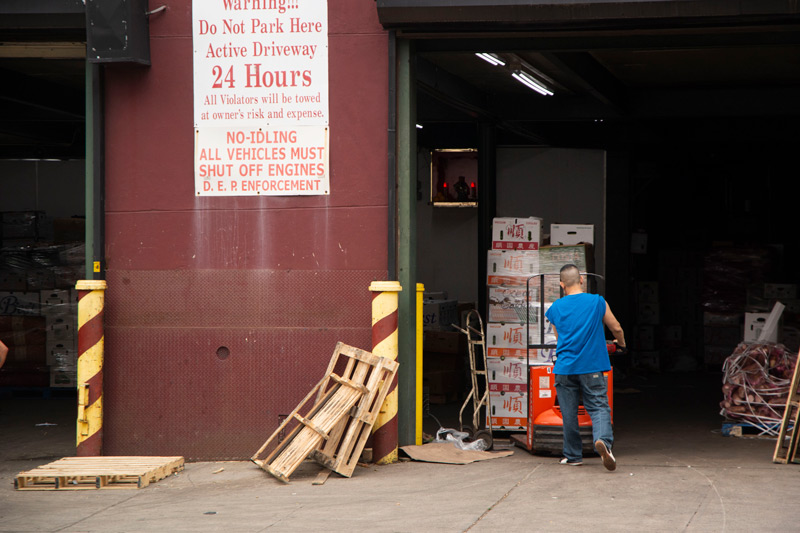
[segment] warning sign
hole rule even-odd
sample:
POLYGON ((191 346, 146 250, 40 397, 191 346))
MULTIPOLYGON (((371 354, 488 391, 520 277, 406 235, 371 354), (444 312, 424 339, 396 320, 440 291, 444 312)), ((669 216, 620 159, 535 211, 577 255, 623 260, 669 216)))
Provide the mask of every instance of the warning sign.
POLYGON ((195 143, 195 177, 197 194, 212 195, 313 195, 328 194, 328 141, 327 128, 315 126, 306 126, 291 128, 198 128, 195 143))
POLYGON ((193 5, 195 181, 197 196, 290 195, 329 195, 328 66, 327 0, 194 0, 193 5))

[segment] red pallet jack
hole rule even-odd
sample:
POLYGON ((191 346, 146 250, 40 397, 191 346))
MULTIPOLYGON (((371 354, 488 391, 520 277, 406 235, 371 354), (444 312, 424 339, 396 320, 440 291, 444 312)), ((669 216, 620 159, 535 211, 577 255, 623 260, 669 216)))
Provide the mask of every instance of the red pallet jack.
MULTIPOLYGON (((514 435, 515 444, 522 445, 532 453, 538 453, 561 454, 563 446, 563 419, 560 407, 558 403, 554 382, 553 365, 530 366, 529 373, 529 398, 527 431, 525 435, 514 435)), ((581 403, 578 409, 578 418, 582 444, 584 454, 594 453, 591 418, 581 403)), ((613 428, 613 369, 603 373, 607 383, 609 405, 611 409, 611 419, 613 428)), ((617 349, 617 344, 607 344, 610 354, 617 349)))
MULTIPOLYGON (((527 430, 525 434, 512 434, 511 439, 515 445, 522 447, 533 453, 560 454, 563 448, 563 418, 556 394, 553 371, 553 363, 552 364, 529 365, 527 430)), ((529 278, 527 292, 531 294, 531 280, 537 277, 540 316, 537 321, 540 327, 539 343, 528 342, 528 350, 545 349, 554 350, 556 345, 545 343, 545 281, 545 276, 555 276, 558 280, 558 274, 542 274, 529 278)), ((584 453, 594 453, 591 418, 581 403, 578 409, 578 417, 582 444, 584 453)), ((607 383, 607 388, 613 428, 613 369, 604 373, 607 383)), ((610 341, 607 345, 610 354, 621 353, 623 349, 610 341)), ((594 278, 595 283, 603 278, 598 275, 581 273, 588 278, 594 278)))

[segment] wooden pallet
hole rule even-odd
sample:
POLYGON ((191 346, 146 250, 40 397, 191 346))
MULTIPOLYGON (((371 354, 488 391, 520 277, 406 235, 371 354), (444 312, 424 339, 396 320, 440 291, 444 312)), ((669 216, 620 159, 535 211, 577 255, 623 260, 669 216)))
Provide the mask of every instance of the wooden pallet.
POLYGON ((357 407, 341 420, 327 440, 322 442, 312 455, 319 464, 345 477, 350 477, 356 466, 386 397, 391 388, 399 366, 396 361, 375 355, 368 352, 360 351, 359 357, 366 361, 373 367, 365 385, 368 391, 359 401, 357 407))
POLYGON ((381 386, 389 368, 393 378, 398 363, 339 342, 336 346, 325 376, 308 394, 254 455, 250 460, 281 481, 287 483, 292 472, 308 457, 317 450, 325 449, 329 452, 323 459, 331 466, 347 463, 343 471, 350 467, 350 453, 346 461, 333 460, 334 454, 331 448, 323 445, 323 441, 329 441, 334 449, 352 449, 356 459, 352 461, 353 469, 360 453, 352 443, 363 445, 366 439, 362 431, 351 429, 347 421, 351 418, 371 427, 370 418, 373 412, 373 406, 382 390, 381 386), (345 365, 341 376, 334 373, 334 369, 345 365), (288 435, 279 442, 275 438, 284 434, 288 435))
POLYGON ((97 457, 67 457, 19 474, 15 477, 15 489, 20 490, 67 490, 143 488, 176 472, 184 469, 184 458, 179 456, 169 457, 129 456, 99 456, 97 457))
POLYGON ((773 462, 786 464, 791 462, 800 463, 800 458, 797 454, 800 434, 798 427, 800 423, 800 353, 797 360, 780 430, 773 457, 773 462))
POLYGON ((746 437, 775 438, 775 434, 779 429, 781 423, 759 425, 746 422, 723 422, 721 430, 722 435, 728 437, 746 437))

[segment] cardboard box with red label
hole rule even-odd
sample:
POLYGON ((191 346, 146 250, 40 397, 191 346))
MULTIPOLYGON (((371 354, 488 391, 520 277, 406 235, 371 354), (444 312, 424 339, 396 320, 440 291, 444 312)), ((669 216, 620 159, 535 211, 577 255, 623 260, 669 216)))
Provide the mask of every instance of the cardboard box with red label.
POLYGON ((541 237, 542 219, 537 217, 520 218, 510 217, 497 217, 493 219, 492 230, 492 249, 499 250, 537 250, 541 242, 541 237))
POLYGON ((492 428, 496 430, 501 429, 507 430, 526 429, 527 425, 527 393, 523 392, 492 392, 490 389, 489 396, 489 401, 491 421, 492 428))
POLYGON ((492 357, 487 357, 487 374, 490 392, 525 392, 527 389, 527 360, 523 357, 492 357))
POLYGON ((528 250, 489 250, 487 260, 487 286, 525 287, 529 277, 539 274, 539 256, 538 251, 528 250))
POLYGON ((545 339, 548 344, 552 344, 554 348, 537 349, 533 348, 526 352, 527 344, 535 345, 539 343, 540 333, 538 327, 530 327, 527 332, 524 324, 510 324, 488 323, 486 327, 486 337, 487 355, 491 357, 519 357, 528 359, 529 364, 543 364, 552 363, 555 356, 555 337, 552 333, 552 327, 549 333, 545 331, 545 339))

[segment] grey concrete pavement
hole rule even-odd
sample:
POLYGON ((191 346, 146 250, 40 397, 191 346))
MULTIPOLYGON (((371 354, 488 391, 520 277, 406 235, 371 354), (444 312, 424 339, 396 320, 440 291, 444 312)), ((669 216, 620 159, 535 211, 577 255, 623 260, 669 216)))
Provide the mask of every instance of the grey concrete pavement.
POLYGON ((4 476, 0 490, 0 531, 63 531, 67 532, 170 531, 442 531, 798 531, 800 509, 786 496, 800 494, 800 465, 772 465, 770 441, 735 440, 745 450, 735 450, 715 461, 697 457, 684 459, 663 452, 638 454, 619 445, 619 468, 614 472, 605 471, 598 458, 588 458, 582 467, 558 466, 556 458, 536 457, 518 449, 513 456, 464 465, 406 462, 385 466, 359 467, 349 480, 333 474, 322 487, 311 484, 320 468, 310 463, 302 465, 285 486, 249 462, 189 463, 182 472, 143 489, 58 492, 14 492, 9 476, 4 476))
MULTIPOLYGON (((512 456, 464 465, 451 465, 406 461, 394 465, 357 467, 351 479, 332 474, 323 486, 311 485, 321 467, 307 462, 294 473, 290 484, 283 484, 248 461, 188 463, 184 471, 140 490, 14 491, 14 474, 60 458, 46 456, 60 449, 38 430, 37 443, 10 453, 6 445, 23 441, 0 437, 0 532, 58 532, 219 531, 248 532, 271 531, 481 532, 498 531, 618 531, 777 532, 800 531, 800 507, 792 502, 800 490, 800 465, 772 464, 774 439, 722 437, 714 390, 707 396, 691 388, 641 389, 615 397, 617 471, 607 472, 598 457, 587 457, 582 467, 559 466, 557 457, 535 456, 517 447, 512 456)), ((45 427, 53 439, 63 439, 56 426, 45 427)), ((8 422, 8 410, 0 409, 0 422, 8 422)))

